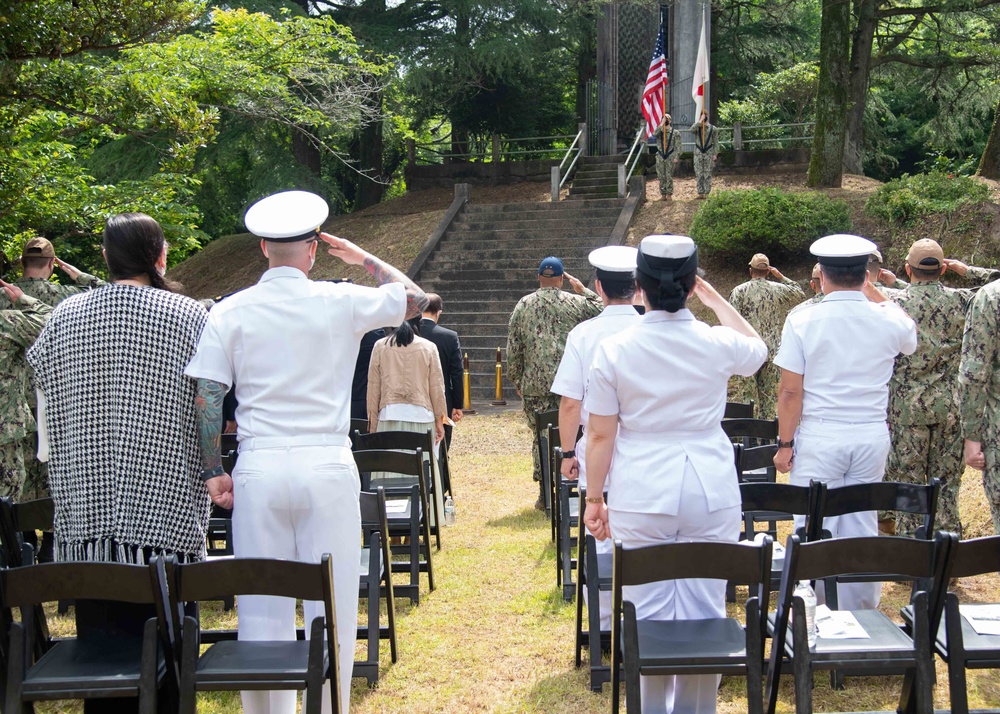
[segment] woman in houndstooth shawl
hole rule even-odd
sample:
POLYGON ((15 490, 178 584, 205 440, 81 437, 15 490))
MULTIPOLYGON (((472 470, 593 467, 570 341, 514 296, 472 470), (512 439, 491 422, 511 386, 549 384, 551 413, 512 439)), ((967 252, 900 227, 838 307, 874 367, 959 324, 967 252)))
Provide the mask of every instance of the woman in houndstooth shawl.
POLYGON ((156 553, 176 554, 181 560, 194 561, 205 558, 205 538, 210 506, 207 490, 199 477, 201 466, 195 414, 195 381, 182 374, 196 349, 207 315, 200 303, 175 293, 163 276, 166 264, 166 245, 161 227, 147 215, 135 213, 111 217, 104 232, 104 252, 113 284, 63 300, 28 355, 38 386, 44 395, 49 443, 50 490, 55 504, 56 559, 142 563, 156 553))

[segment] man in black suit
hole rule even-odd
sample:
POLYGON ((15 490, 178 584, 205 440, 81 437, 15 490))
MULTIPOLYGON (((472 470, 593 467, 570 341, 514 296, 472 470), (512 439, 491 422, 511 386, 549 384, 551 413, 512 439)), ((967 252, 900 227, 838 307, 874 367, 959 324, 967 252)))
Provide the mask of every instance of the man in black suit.
MULTIPOLYGON (((441 297, 434 293, 427 293, 428 303, 420 323, 420 336, 433 342, 437 347, 445 383, 446 403, 448 413, 452 421, 457 423, 463 416, 462 408, 464 404, 463 373, 463 363, 459 337, 455 331, 440 327, 437 323, 443 308, 441 297)), ((446 445, 450 448, 452 427, 446 423, 445 428, 446 445)))

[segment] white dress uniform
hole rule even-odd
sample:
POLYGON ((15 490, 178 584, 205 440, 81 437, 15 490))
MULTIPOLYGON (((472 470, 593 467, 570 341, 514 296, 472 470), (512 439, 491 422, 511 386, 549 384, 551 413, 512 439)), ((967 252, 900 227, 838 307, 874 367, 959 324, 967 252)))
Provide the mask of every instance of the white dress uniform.
MULTIPOLYGON (((611 535, 629 549, 671 542, 704 541, 737 541, 740 532, 741 500, 731 442, 721 428, 730 376, 754 374, 766 359, 767 349, 762 339, 745 336, 728 327, 712 327, 696 319, 687 308, 674 313, 654 309, 642 316, 638 325, 601 342, 592 368, 585 406, 590 415, 617 415, 619 428, 608 478, 608 515, 611 535)), ((688 579, 625 588, 624 598, 634 602, 639 619, 694 619, 725 616, 725 581, 688 579)), ((715 712, 719 679, 717 675, 641 677, 642 710, 644 714, 664 712, 715 712)), ((639 250, 649 256, 653 250, 665 251, 659 241, 682 252, 662 256, 677 260, 696 250, 689 238, 654 236, 645 238, 639 250)))
MULTIPOLYGON (((889 383, 897 354, 913 354, 918 343, 915 323, 893 302, 870 303, 861 291, 836 290, 825 295, 823 301, 803 306, 787 316, 779 350, 773 362, 781 368, 803 376, 802 416, 796 433, 790 483, 807 486, 811 480, 823 481, 830 488, 882 481, 891 443, 886 418, 889 383)), ((856 252, 864 263, 875 245, 857 236, 831 236, 816 241, 810 249, 822 262, 847 258, 856 252)), ((877 536, 877 513, 872 511, 823 520, 834 537, 877 536)), ((857 583, 838 586, 839 606, 843 609, 872 609, 879 605, 881 583, 857 583)), ((796 527, 805 523, 801 517, 796 517, 796 527)))
MULTIPOLYGON (((636 325, 641 319, 634 306, 630 305, 607 305, 601 314, 576 326, 568 335, 566 347, 551 388, 552 393, 582 402, 586 395, 590 369, 598 347, 604 339, 636 325)), ((623 279, 634 280, 637 249, 624 246, 607 246, 591 252, 587 259, 598 271, 598 279, 623 279)), ((586 430, 574 446, 578 462, 580 483, 586 484, 586 430)), ((600 592, 601 629, 611 629, 611 592, 600 592)), ((596 553, 613 553, 613 540, 596 541, 596 553)), ((580 423, 585 429, 589 414, 581 404, 580 423)))
MULTIPOLYGON (((402 323, 406 310, 405 288, 396 282, 375 288, 310 281, 299 269, 278 266, 265 272, 256 285, 234 295, 213 308, 197 352, 185 372, 191 376, 236 386, 239 457, 234 473, 234 549, 236 557, 260 557, 319 562, 324 553, 332 554, 340 662, 341 712, 348 712, 356 635, 360 545, 359 478, 349 443, 351 386, 361 337, 372 328, 402 323)), ((238 605, 240 640, 295 639, 295 602, 291 599, 243 595, 238 605)), ((296 692, 243 692, 244 711, 253 714, 293 714, 296 709, 296 692)), ((254 205, 245 219, 249 230, 258 234, 270 232, 254 221, 253 210, 261 205, 274 210, 283 225, 300 224, 305 214, 313 229, 323 221, 309 210, 290 211, 277 194, 254 205)), ((305 622, 323 614, 322 603, 305 602, 305 622)), ((324 688, 324 712, 330 711, 329 689, 324 688)), ((300 226, 288 226, 293 235, 306 232, 300 226)))

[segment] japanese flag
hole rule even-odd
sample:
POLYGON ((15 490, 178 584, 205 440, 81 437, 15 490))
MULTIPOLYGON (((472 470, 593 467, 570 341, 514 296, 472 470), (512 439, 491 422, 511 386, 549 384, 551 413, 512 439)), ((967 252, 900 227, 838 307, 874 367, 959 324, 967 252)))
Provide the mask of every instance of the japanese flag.
POLYGON ((709 81, 709 60, 705 22, 703 17, 698 52, 694 72, 692 86, 692 96, 696 105, 695 122, 699 121, 704 107, 706 88, 709 81))

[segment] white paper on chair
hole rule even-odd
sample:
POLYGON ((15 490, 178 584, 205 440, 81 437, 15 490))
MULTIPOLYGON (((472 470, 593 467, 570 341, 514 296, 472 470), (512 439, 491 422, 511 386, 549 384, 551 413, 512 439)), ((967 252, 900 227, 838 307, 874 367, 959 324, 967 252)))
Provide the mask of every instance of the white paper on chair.
MULTIPOLYGON (((772 543, 772 560, 779 560, 784 558, 785 552, 785 547, 776 541, 772 543)), ((744 539, 738 542, 742 544, 753 545, 757 543, 753 540, 744 539)))
POLYGON ((409 502, 405 499, 393 499, 386 501, 386 509, 387 515, 400 514, 405 513, 409 502))
POLYGON ((967 605, 963 603, 960 607, 960 614, 968 621, 978 635, 1000 635, 1000 605, 994 604, 967 605))
POLYGON ((832 611, 825 605, 818 605, 816 611, 816 623, 819 637, 826 639, 867 639, 871 637, 860 624, 852 613, 848 611, 832 611))

